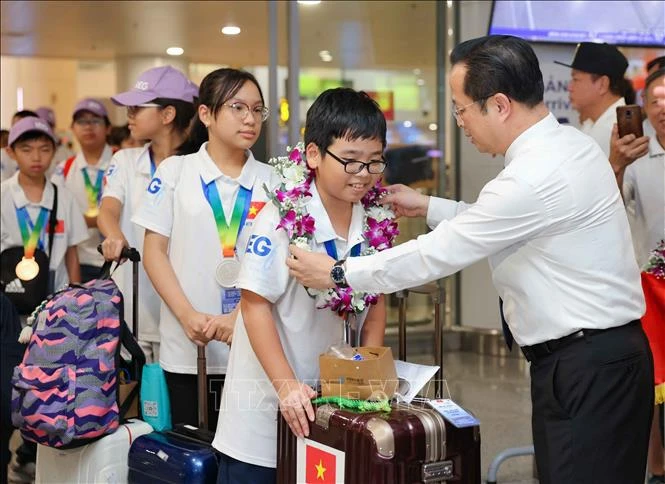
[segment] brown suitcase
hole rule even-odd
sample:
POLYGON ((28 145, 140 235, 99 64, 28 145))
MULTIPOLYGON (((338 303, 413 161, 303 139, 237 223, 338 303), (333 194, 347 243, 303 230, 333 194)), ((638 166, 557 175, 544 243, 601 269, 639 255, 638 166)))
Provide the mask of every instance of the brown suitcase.
MULTIPOLYGON (((457 428, 428 406, 424 400, 409 404, 393 403, 390 412, 359 413, 340 409, 328 404, 315 407, 316 421, 310 425, 310 435, 305 439, 297 440, 280 414, 278 419, 277 466, 277 483, 282 484, 321 483, 371 484, 401 484, 447 482, 476 484, 481 482, 480 463, 480 426, 457 428)), ((443 295, 439 287, 433 284, 410 290, 431 294, 435 304, 435 354, 437 363, 441 362, 441 309, 443 295)), ((400 300, 400 360, 405 358, 406 299, 409 291, 402 291, 397 295, 400 300)), ((441 397, 440 373, 437 373, 436 397, 441 397)))

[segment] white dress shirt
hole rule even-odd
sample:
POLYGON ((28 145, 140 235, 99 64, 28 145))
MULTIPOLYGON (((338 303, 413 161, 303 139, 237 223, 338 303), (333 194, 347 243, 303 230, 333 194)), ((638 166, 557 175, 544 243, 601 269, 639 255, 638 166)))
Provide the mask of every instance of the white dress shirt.
POLYGON ((580 128, 581 131, 594 139, 600 146, 606 157, 609 157, 611 134, 613 126, 617 121, 616 112, 617 107, 626 105, 624 97, 622 97, 606 109, 595 122, 589 119, 585 120, 580 128))
POLYGON ((623 189, 624 202, 633 222, 633 238, 638 262, 641 267, 647 262, 651 251, 656 248, 660 240, 665 239, 665 150, 654 134, 650 139, 649 146, 649 153, 631 164, 627 167, 624 174, 623 189))
POLYGON ((530 345, 562 337, 583 328, 607 328, 622 325, 641 317, 645 308, 638 267, 635 258, 626 214, 612 169, 598 146, 574 128, 560 125, 551 113, 520 135, 507 150, 504 170, 483 188, 476 202, 471 204, 431 198, 427 222, 437 227, 431 232, 396 247, 371 256, 347 259, 346 266, 348 284, 356 290, 392 292, 448 276, 481 259, 489 257, 493 282, 504 303, 504 314, 518 344, 530 345))

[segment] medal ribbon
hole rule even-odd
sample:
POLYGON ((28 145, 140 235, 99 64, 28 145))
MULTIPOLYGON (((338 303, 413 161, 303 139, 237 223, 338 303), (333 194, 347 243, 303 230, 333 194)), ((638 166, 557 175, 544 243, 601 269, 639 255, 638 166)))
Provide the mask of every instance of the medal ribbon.
MULTIPOLYGON (((337 249, 334 240, 330 240, 325 242, 324 241, 325 248, 328 255, 338 261, 337 249)), ((361 244, 359 243, 352 247, 350 254, 351 257, 355 257, 360 255, 361 248, 361 244)))
POLYGON ((49 212, 49 209, 42 207, 38 216, 35 224, 33 225, 26 207, 16 208, 16 213, 23 243, 25 258, 33 258, 35 250, 38 246, 42 250, 44 250, 41 238, 41 234, 45 227, 49 212))
POLYGON ((104 170, 97 170, 97 176, 96 181, 94 187, 89 176, 87 169, 83 167, 82 171, 88 200, 88 207, 92 209, 98 206, 101 198, 102 190, 102 182, 104 174, 104 170))
POLYGON ((235 254, 235 245, 246 219, 250 207, 252 195, 252 190, 240 186, 233 209, 230 221, 227 224, 220 196, 214 180, 206 184, 201 176, 201 184, 203 193, 213 212, 222 249, 222 256, 232 258, 235 254))
POLYGON ((155 170, 156 172, 156 166, 153 157, 153 153, 151 148, 148 148, 149 157, 150 161, 150 173, 151 179, 154 178, 155 170))

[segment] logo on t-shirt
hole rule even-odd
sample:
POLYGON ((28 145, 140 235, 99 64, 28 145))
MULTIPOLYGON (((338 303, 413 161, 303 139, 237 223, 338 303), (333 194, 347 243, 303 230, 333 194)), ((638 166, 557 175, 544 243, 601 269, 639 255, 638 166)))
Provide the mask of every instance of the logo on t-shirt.
POLYGON ((254 254, 261 257, 265 257, 271 252, 272 248, 272 242, 267 236, 252 235, 248 242, 246 253, 254 254))
POLYGON ((162 182, 160 178, 154 177, 150 182, 148 186, 147 191, 152 194, 157 194, 160 190, 162 186, 162 182))
POLYGON ((106 177, 109 177, 115 173, 117 168, 117 165, 113 164, 111 164, 108 169, 106 173, 106 177))

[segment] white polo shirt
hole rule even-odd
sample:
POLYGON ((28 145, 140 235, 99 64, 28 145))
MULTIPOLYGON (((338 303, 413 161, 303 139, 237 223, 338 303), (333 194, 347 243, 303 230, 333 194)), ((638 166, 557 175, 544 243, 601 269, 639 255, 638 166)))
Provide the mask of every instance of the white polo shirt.
POLYGON ((0 148, 0 182, 4 181, 12 177, 18 170, 18 166, 15 160, 11 158, 6 148, 0 148))
POLYGON ((654 134, 650 139, 649 146, 649 153, 631 164, 627 167, 624 174, 623 189, 624 202, 633 222, 633 238, 638 264, 642 267, 648 260, 650 252, 656 248, 660 240, 665 239, 665 150, 654 134))
MULTIPOLYGON (((342 341, 342 319, 328 308, 317 309, 315 300, 310 297, 303 286, 289 276, 285 261, 288 256, 289 239, 285 231, 276 228, 280 220, 277 208, 271 204, 261 214, 253 231, 242 266, 239 286, 263 297, 273 304, 272 313, 285 355, 297 378, 315 388, 319 377, 319 355, 326 352, 329 347, 342 341)), ((278 400, 276 392, 252 349, 243 320, 239 317, 236 324, 217 428, 213 446, 218 450, 240 461, 267 467, 276 467, 277 425, 278 400)), ((362 234, 364 210, 360 202, 354 205, 348 240, 344 240, 336 234, 314 184, 312 184, 308 212, 315 220, 316 231, 311 250, 326 253, 325 242, 334 239, 339 259, 348 257, 352 247, 365 241, 362 234)), ((358 320, 361 326, 366 314, 366 310, 358 320)))
MULTIPOLYGON (((78 244, 87 239, 87 231, 84 218, 70 192, 58 186, 58 203, 56 215, 57 224, 53 238, 52 255, 49 262, 50 269, 55 271, 55 290, 59 289, 68 284, 69 280, 65 262, 65 253, 68 247, 78 244)), ((53 205, 54 188, 50 182, 46 183, 41 201, 37 203, 30 202, 26 197, 24 192, 18 181, 18 173, 0 184, 1 210, 1 228, 0 251, 13 247, 24 247, 16 214, 16 210, 25 206, 32 221, 35 222, 42 207, 46 208, 50 211, 53 205)), ((40 238, 46 253, 48 254, 48 220, 40 238)))
POLYGON ((359 290, 392 292, 448 276, 484 258, 489 257, 493 283, 504 302, 504 314, 517 343, 521 345, 531 345, 562 337, 584 328, 603 329, 620 326, 641 317, 645 309, 639 270, 635 259, 627 217, 612 168, 598 146, 574 128, 560 125, 551 113, 515 138, 505 154, 505 169, 483 187, 475 204, 468 205, 450 200, 431 198, 428 212, 428 224, 435 227, 432 232, 372 256, 351 258, 346 263, 346 276, 350 285, 359 290))
MULTIPOLYGON (((92 183, 95 183, 99 170, 103 173, 106 171, 113 155, 111 147, 106 145, 100 158, 96 165, 89 165, 81 151, 77 155, 65 179, 64 170, 66 160, 58 164, 51 180, 60 186, 66 187, 74 196, 82 213, 85 213, 88 209, 88 200, 82 171, 86 170, 92 183)), ((78 254, 80 264, 101 267, 104 262, 103 256, 97 251, 97 247, 103 241, 100 231, 96 228, 88 228, 88 240, 78 245, 78 254)))
POLYGON ((598 144, 600 146, 606 157, 609 157, 611 134, 613 126, 617 121, 616 114, 616 108, 620 106, 626 106, 625 99, 622 97, 606 109, 595 122, 589 119, 585 120, 580 129, 584 133, 593 138, 598 144))
MULTIPOLYGON (((144 147, 123 149, 115 153, 106 173, 103 197, 111 197, 117 199, 123 205, 119 223, 121 229, 130 246, 136 248, 142 256, 145 229, 131 221, 132 215, 138 212, 151 179, 150 155, 148 150, 149 144, 144 147)), ((144 270, 143 264, 139 264, 139 339, 146 341, 159 342, 159 325, 160 299, 144 270)), ((113 273, 113 278, 124 296, 124 304, 125 318, 131 328, 133 323, 132 312, 133 305, 132 270, 132 262, 126 262, 113 273)))
MULTIPOLYGON (((215 180, 226 218, 230 219, 240 185, 252 191, 252 202, 253 212, 248 215, 236 244, 237 248, 245 248, 257 213, 268 200, 263 188, 264 183, 271 187, 278 182, 278 178, 271 166, 256 161, 251 152, 247 152, 248 158, 239 177, 235 180, 223 174, 209 156, 204 143, 198 153, 168 158, 161 163, 149 185, 143 203, 131 220, 136 224, 169 238, 169 256, 173 269, 186 296, 194 308, 198 311, 215 315, 221 314, 222 289, 215 279, 215 270, 222 257, 221 245, 213 213, 202 189, 201 178, 206 183, 215 180)), ((197 349, 195 344, 188 339, 180 323, 163 301, 160 312, 160 364, 167 371, 177 373, 196 374, 197 349)), ((225 374, 227 369, 228 345, 213 340, 207 347, 207 369, 210 374, 225 374)), ((241 261, 245 250, 237 249, 237 255, 241 261)))

